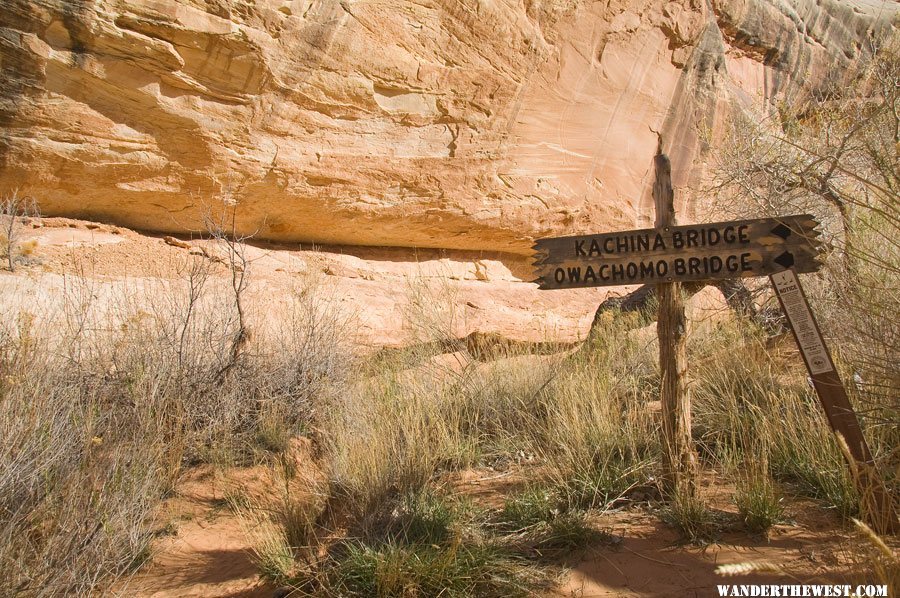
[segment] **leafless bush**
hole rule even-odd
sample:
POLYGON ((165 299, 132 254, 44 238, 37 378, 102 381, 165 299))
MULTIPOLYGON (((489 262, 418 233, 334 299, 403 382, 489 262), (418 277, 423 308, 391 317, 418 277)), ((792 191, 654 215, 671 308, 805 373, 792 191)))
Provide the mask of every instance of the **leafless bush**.
POLYGON ((9 271, 14 271, 20 249, 20 241, 22 224, 20 220, 39 216, 37 204, 33 198, 19 195, 18 191, 14 190, 0 198, 0 215, 2 215, 2 230, 0 230, 0 249, 6 257, 9 271))
POLYGON ((900 336, 895 322, 900 309, 900 110, 900 39, 895 35, 873 48, 873 58, 850 86, 828 92, 818 102, 805 106, 783 107, 768 117, 755 114, 733 120, 730 134, 715 168, 718 192, 717 202, 733 213, 773 215, 800 212, 815 213, 823 224, 824 237, 831 247, 824 270, 817 276, 807 278, 815 309, 823 316, 825 332, 833 336, 832 348, 856 376, 861 400, 889 404, 900 384, 896 365, 900 360, 900 336))
POLYGON ((207 234, 216 241, 223 256, 218 258, 225 264, 229 271, 235 321, 235 326, 229 350, 228 359, 219 372, 220 378, 228 375, 237 364, 242 351, 249 340, 245 302, 245 294, 250 282, 249 273, 250 260, 248 259, 246 242, 254 235, 239 235, 236 228, 237 205, 229 201, 224 201, 221 210, 216 215, 209 209, 204 216, 204 222, 207 234))
POLYGON ((287 300, 286 321, 255 341, 245 340, 235 360, 234 343, 239 325, 231 276, 204 256, 186 256, 181 278, 171 281, 142 281, 102 287, 86 272, 67 277, 64 301, 40 316, 30 316, 17 305, 0 316, 0 595, 65 595, 90 593, 139 564, 147 556, 153 510, 160 499, 173 488, 183 464, 199 461, 236 462, 259 458, 285 444, 270 441, 274 435, 287 440, 307 423, 317 402, 338 391, 350 368, 343 321, 319 286, 303 286, 287 300))
POLYGON ((282 316, 275 320, 274 329, 263 331, 260 345, 267 351, 256 356, 256 361, 266 364, 260 392, 264 400, 282 419, 285 424, 295 431, 303 422, 318 419, 317 411, 332 403, 335 389, 345 389, 353 380, 354 348, 349 334, 354 314, 341 311, 333 291, 320 278, 312 277, 301 281, 286 299, 282 316))

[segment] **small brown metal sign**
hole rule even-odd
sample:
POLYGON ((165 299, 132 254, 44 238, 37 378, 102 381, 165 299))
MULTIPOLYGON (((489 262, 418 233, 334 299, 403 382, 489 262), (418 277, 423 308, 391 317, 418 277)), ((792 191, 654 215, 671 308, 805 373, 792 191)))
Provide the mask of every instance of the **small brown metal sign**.
POLYGON ((839 374, 834 365, 826 344, 796 273, 792 269, 769 276, 787 318, 806 367, 832 429, 843 437, 849 452, 848 457, 856 463, 850 468, 856 478, 864 513, 879 533, 896 533, 900 527, 891 496, 875 468, 875 462, 866 441, 858 419, 839 374))
POLYGON ((717 280, 770 275, 791 268, 798 272, 815 272, 821 267, 818 257, 821 250, 817 221, 810 215, 779 217, 637 230, 594 235, 540 239, 534 244, 537 281, 541 289, 557 289, 634 284, 717 280))

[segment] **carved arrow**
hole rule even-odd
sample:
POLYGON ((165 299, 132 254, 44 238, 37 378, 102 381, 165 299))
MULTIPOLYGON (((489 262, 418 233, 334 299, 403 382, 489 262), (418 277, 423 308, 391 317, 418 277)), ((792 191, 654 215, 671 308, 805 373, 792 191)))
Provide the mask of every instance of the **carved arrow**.
POLYGON ((778 256, 773 259, 773 262, 781 266, 786 269, 791 267, 794 265, 795 261, 793 254, 789 251, 785 251, 778 256))
POLYGON ((782 239, 786 239, 792 234, 792 230, 788 227, 783 224, 779 224, 774 228, 773 228, 771 232, 782 239))

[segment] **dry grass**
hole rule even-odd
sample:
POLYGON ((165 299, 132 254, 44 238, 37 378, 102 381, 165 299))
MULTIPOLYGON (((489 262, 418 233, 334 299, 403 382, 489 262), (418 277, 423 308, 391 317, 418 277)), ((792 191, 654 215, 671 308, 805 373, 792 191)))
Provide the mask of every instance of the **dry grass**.
MULTIPOLYGON (((638 488, 643 497, 654 497, 659 455, 657 415, 652 406, 658 395, 655 337, 610 314, 589 348, 572 355, 541 356, 499 351, 491 364, 461 353, 454 362, 434 355, 434 338, 450 344, 452 318, 428 318, 417 347, 396 358, 353 362, 344 323, 318 280, 300 286, 288 306, 283 326, 258 327, 235 354, 234 341, 241 326, 230 281, 220 282, 196 262, 185 262, 183 278, 170 284, 151 305, 139 290, 99 305, 89 277, 69 286, 60 314, 33 318, 8 312, 0 329, 0 459, 0 593, 86 594, 139 565, 148 553, 153 507, 174 487, 181 469, 199 461, 232 464, 267 460, 279 468, 278 497, 264 504, 244 499, 235 505, 252 539, 262 575, 310 595, 516 595, 542 587, 556 574, 544 556, 605 540, 590 524, 589 511, 623 503, 638 488), (514 462, 530 468, 533 486, 498 510, 483 512, 442 491, 445 478, 475 465, 505 467, 514 462), (311 433, 326 480, 295 480, 295 463, 286 458, 294 436, 311 433)), ((730 473, 737 482, 736 502, 750 532, 763 532, 779 519, 782 487, 814 496, 852 516, 859 506, 838 447, 791 357, 767 350, 764 331, 735 321, 693 334, 691 352, 696 434, 703 460, 730 473)), ((705 504, 676 501, 660 512, 689 539, 702 542, 717 532, 705 504)), ((885 457, 885 437, 875 434, 872 448, 885 457)), ((419 304, 442 305, 440 297, 419 304)))
POLYGON ((900 590, 900 556, 885 543, 884 539, 879 536, 868 526, 857 519, 853 519, 854 525, 870 548, 868 562, 878 582, 887 586, 889 596, 896 596, 900 590))
POLYGON ((658 423, 649 403, 658 399, 658 374, 653 343, 623 329, 618 322, 610 321, 590 352, 577 354, 565 364, 543 390, 539 408, 543 418, 529 432, 533 450, 548 467, 548 478, 561 492, 568 504, 581 508, 605 507, 637 487, 651 485, 658 459, 658 423))
MULTIPOLYGON (((765 470, 775 480, 788 484, 791 490, 821 500, 846 519, 859 513, 859 496, 849 469, 812 388, 806 383, 799 357, 791 350, 782 355, 767 349, 764 332, 754 327, 729 325, 717 328, 693 345, 694 375, 695 433, 706 457, 724 465, 726 471, 758 472, 755 484, 772 485, 765 478, 765 470), (728 355, 741 355, 740 359, 724 357, 728 355)), ((870 407, 868 417, 863 419, 864 432, 874 453, 880 456, 880 469, 889 475, 888 483, 896 485, 891 473, 896 471, 898 462, 891 436, 871 416, 891 418, 892 405, 880 403, 870 407)), ((774 485, 764 492, 773 504, 778 493, 774 485)))
POLYGON ((309 425, 313 403, 340 386, 350 368, 336 314, 310 291, 294 296, 284 330, 258 331, 267 344, 249 343, 235 359, 232 349, 236 321, 232 295, 217 288, 201 263, 186 263, 185 277, 162 288, 126 290, 102 302, 89 277, 69 279, 63 302, 32 316, 17 306, 4 306, 0 323, 0 595, 84 595, 141 564, 147 558, 154 508, 173 489, 181 468, 202 460, 226 464, 260 459, 309 425), (226 363, 236 375, 221 376, 226 363))
POLYGON ((11 273, 19 262, 30 260, 37 247, 37 240, 22 242, 21 237, 22 230, 27 222, 33 218, 41 216, 34 198, 20 195, 17 189, 3 194, 0 198, 0 253, 5 259, 7 268, 11 273))

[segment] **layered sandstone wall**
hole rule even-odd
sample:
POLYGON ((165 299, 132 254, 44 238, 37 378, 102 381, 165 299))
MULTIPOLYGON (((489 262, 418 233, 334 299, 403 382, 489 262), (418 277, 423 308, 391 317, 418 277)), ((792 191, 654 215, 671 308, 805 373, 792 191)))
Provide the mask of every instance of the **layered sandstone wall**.
POLYGON ((799 102, 824 85, 838 83, 866 59, 870 35, 890 26, 897 4, 859 0, 609 0, 193 0, 0 0, 0 186, 33 194, 45 214, 97 219, 150 230, 184 233, 199 230, 205 213, 217 214, 223 201, 236 204, 238 230, 266 239, 337 244, 451 248, 525 253, 533 236, 630 227, 648 217, 647 179, 660 134, 673 158, 677 186, 700 180, 709 131, 713 139, 734 106, 743 102, 799 102))

